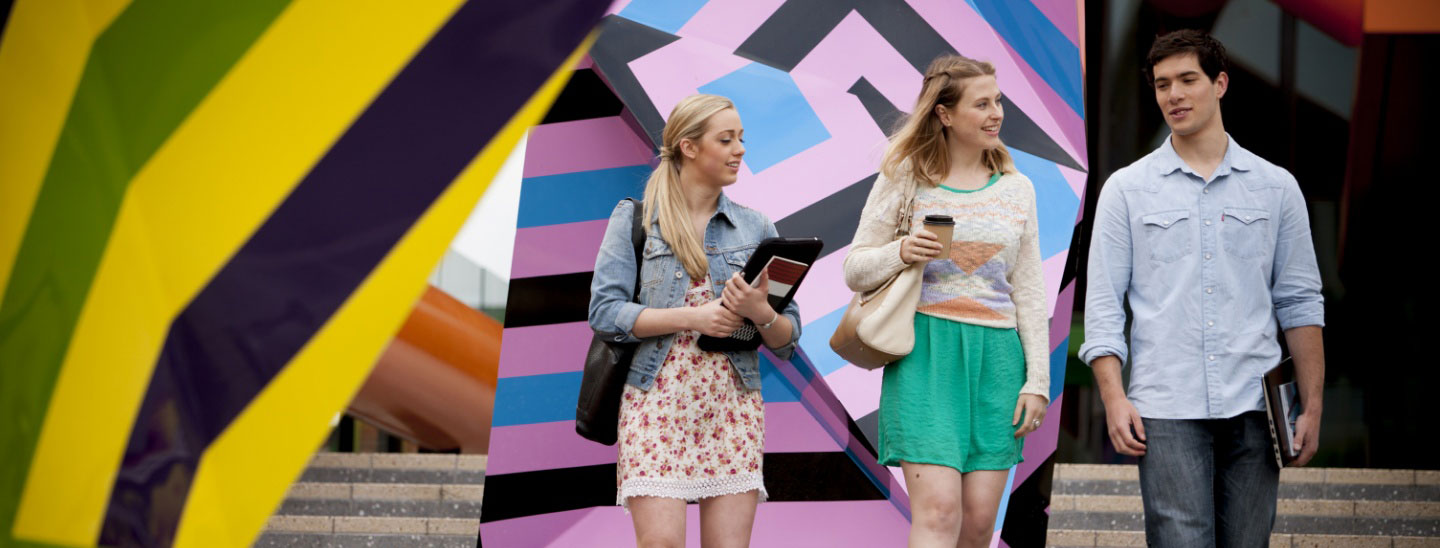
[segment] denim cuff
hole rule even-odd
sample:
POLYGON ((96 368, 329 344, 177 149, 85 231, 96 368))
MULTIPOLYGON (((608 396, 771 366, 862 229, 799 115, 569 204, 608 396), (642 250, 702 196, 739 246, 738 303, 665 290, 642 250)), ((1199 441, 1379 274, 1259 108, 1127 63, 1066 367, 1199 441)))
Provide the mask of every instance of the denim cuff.
POLYGON ((785 360, 789 360, 792 356, 800 334, 800 323, 798 317, 793 314, 784 314, 790 321, 792 328, 790 340, 787 344, 779 348, 771 349, 771 352, 778 358, 785 360))
POLYGON ((638 316, 646 307, 640 304, 631 302, 621 304, 615 318, 614 341, 624 343, 632 343, 640 341, 633 334, 633 328, 638 316))
POLYGON ((1282 330, 1305 326, 1324 326, 1324 310, 1323 303, 1316 302, 1292 305, 1284 308, 1277 308, 1275 312, 1278 324, 1282 330))
POLYGON ((1092 362, 1102 356, 1113 355, 1117 357, 1123 365, 1127 358, 1127 347, 1123 341, 1116 339, 1103 339, 1088 340, 1080 346, 1079 357, 1087 366, 1093 366, 1092 362))

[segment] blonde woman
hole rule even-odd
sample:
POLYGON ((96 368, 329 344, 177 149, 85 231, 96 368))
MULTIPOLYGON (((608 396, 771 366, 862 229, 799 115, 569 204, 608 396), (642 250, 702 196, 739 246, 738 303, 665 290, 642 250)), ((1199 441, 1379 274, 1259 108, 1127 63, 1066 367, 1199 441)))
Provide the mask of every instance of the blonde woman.
POLYGON ((642 211, 647 223, 642 265, 636 265, 630 239, 633 204, 624 200, 614 209, 597 258, 588 321, 596 332, 619 341, 639 341, 624 390, 618 428, 617 501, 632 514, 638 546, 684 546, 686 501, 699 501, 702 543, 706 546, 748 546, 757 504, 766 497, 762 473, 764 414, 757 352, 704 352, 697 347, 699 335, 728 336, 748 319, 758 328, 766 346, 781 358, 789 358, 799 334, 798 308, 793 302, 780 314, 767 303, 768 277, 763 274, 750 286, 739 273, 761 240, 778 232, 763 214, 730 201, 721 189, 736 182, 744 149, 741 119, 729 99, 713 95, 695 95, 682 100, 673 110, 664 129, 659 164, 646 183, 642 211), (633 295, 636 268, 640 269, 641 295, 633 295))
POLYGON ((993 65, 950 54, 936 59, 929 67, 914 111, 892 137, 843 268, 851 290, 870 291, 907 266, 924 262, 920 303, 914 320, 916 343, 912 353, 884 369, 879 420, 880 462, 903 469, 912 511, 910 546, 989 546, 1009 467, 1020 462, 1023 437, 1039 427, 1045 413, 1049 389, 1047 316, 1038 240, 1035 195, 1031 182, 1017 171, 998 135, 1004 117, 993 65), (926 215, 949 215, 955 222, 950 256, 939 257, 943 244, 921 224, 926 215), (913 225, 908 236, 894 240, 898 212, 913 187, 913 225))

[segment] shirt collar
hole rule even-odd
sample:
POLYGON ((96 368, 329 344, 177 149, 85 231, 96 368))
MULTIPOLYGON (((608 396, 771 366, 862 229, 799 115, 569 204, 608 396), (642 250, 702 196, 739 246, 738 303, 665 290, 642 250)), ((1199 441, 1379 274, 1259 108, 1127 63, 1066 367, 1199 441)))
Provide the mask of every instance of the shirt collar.
MULTIPOLYGON (((1227 132, 1227 145, 1224 157, 1212 175, 1212 180, 1221 176, 1230 174, 1232 170, 1241 171, 1251 171, 1253 164, 1252 153, 1240 146, 1227 132)), ((1173 134, 1165 138, 1159 150, 1159 154, 1153 164, 1159 175, 1167 175, 1179 170, 1192 175, 1198 176, 1183 160, 1173 148, 1173 134)))
POLYGON ((727 198, 723 191, 719 196, 715 215, 723 218, 733 226, 737 226, 735 222, 735 212, 734 208, 739 207, 727 198))

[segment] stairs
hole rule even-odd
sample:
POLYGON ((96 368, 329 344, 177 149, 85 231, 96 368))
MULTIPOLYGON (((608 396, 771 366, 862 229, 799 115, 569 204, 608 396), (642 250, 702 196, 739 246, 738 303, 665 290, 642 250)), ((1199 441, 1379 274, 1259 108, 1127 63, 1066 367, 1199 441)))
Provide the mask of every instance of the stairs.
MULTIPOLYGON (((1269 545, 1279 548, 1322 547, 1389 548, 1440 547, 1440 471, 1301 468, 1282 471, 1276 522, 1269 545)), ((1122 465, 1092 465, 1056 464, 1053 480, 1047 546, 1069 547, 1114 546, 1146 546, 1137 467, 1122 465)))
POLYGON ((484 455, 393 453, 321 453, 316 455, 253 546, 260 547, 476 547, 486 460, 484 455))

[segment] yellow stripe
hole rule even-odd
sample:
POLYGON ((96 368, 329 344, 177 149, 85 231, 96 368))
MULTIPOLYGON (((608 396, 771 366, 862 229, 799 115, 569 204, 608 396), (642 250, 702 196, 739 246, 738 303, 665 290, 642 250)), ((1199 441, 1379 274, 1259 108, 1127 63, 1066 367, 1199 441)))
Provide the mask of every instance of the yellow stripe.
POLYGON ((130 0, 20 0, 14 4, 0 44, 0 183, 0 255, 0 298, 1 302, 37 195, 87 61, 93 42, 128 5, 130 0))
POLYGON ((65 544, 92 544, 97 537, 126 441, 171 321, 287 195, 335 141, 455 11, 460 0, 447 0, 398 5, 382 0, 300 0, 291 5, 136 175, 126 196, 57 381, 21 501, 15 528, 16 536, 65 544))
POLYGON ((330 419, 345 408, 423 290, 426 278, 520 137, 541 118, 572 72, 572 68, 594 40, 588 38, 491 141, 308 344, 225 431, 202 457, 178 532, 176 546, 249 545, 330 430, 330 419), (256 458, 256 447, 265 447, 266 458, 256 458))

